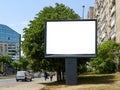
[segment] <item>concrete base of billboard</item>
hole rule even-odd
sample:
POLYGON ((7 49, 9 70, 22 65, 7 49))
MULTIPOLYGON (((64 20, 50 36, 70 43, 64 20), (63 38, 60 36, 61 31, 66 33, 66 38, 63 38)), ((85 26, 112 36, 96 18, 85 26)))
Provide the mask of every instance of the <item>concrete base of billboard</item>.
POLYGON ((66 79, 66 85, 76 85, 77 83, 77 58, 65 58, 65 65, 66 79))

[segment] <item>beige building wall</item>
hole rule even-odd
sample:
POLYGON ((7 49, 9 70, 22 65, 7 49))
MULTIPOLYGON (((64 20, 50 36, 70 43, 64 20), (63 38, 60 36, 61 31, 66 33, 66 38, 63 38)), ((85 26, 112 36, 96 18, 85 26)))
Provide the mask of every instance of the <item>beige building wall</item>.
MULTIPOLYGON (((115 5, 116 3, 116 42, 120 42, 120 0, 115 0, 116 1, 115 5)), ((113 1, 114 1, 114 0, 113 0, 113 1)))
POLYGON ((110 9, 110 0, 95 0, 94 11, 94 18, 96 18, 98 22, 98 24, 97 28, 98 26, 97 31, 98 29, 97 33, 97 37, 98 45, 99 45, 104 42, 108 40, 109 38, 110 40, 110 33, 111 31, 110 18, 111 20, 110 15, 111 15, 110 12, 111 14, 110 9))
MULTIPOLYGON (((120 0, 95 0, 94 11, 94 18, 96 18, 98 22, 97 31, 98 29, 97 33, 97 37, 98 45, 99 45, 104 42, 108 40, 117 41, 115 42, 120 42, 120 0)), ((89 13, 90 11, 90 10, 89 8, 88 14, 88 18, 91 18, 89 13)))

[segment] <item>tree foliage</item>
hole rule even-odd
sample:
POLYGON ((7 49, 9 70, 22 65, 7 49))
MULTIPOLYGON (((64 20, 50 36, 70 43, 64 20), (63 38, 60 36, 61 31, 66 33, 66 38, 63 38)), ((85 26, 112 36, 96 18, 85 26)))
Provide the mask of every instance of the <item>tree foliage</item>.
POLYGON ((20 61, 22 70, 27 70, 28 66, 31 64, 31 60, 25 57, 21 57, 21 60, 20 61))
POLYGON ((19 67, 20 68, 21 67, 21 63, 18 61, 13 61, 11 64, 13 68, 17 71, 19 67))
MULTIPOLYGON (((22 43, 22 47, 23 51, 26 56, 27 57, 32 59, 33 61, 33 67, 34 65, 37 66, 33 68, 36 70, 40 70, 42 66, 44 68, 48 66, 51 66, 50 61, 47 61, 44 57, 44 34, 45 24, 45 20, 76 20, 80 19, 79 15, 74 12, 73 9, 71 9, 63 4, 59 4, 57 3, 56 2, 55 7, 50 6, 48 7, 43 8, 43 10, 42 10, 38 13, 34 19, 35 20, 31 20, 30 23, 27 28, 24 28, 24 36, 23 34, 24 41, 22 43)), ((60 62, 59 63, 60 65, 60 62)))
POLYGON ((95 70, 95 72, 100 73, 110 73, 115 72, 115 61, 114 56, 115 58, 114 53, 114 51, 116 51, 120 50, 120 44, 112 41, 107 41, 105 42, 101 45, 98 47, 98 54, 97 58, 93 58, 90 63, 91 63, 92 66, 95 70))
POLYGON ((6 63, 9 64, 12 62, 12 58, 10 56, 6 55, 7 56, 1 56, 0 58, 0 62, 6 63))

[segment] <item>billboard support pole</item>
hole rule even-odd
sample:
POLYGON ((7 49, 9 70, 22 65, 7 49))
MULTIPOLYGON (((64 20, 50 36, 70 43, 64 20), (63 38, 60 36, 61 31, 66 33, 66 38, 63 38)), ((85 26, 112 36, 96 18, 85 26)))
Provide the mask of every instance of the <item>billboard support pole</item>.
POLYGON ((66 79, 66 85, 76 85, 77 83, 77 58, 65 58, 65 65, 66 79))

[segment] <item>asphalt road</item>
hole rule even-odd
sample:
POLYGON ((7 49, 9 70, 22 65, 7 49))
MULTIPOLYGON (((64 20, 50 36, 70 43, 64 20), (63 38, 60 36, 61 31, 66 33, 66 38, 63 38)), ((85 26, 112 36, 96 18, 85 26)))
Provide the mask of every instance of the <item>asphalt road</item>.
MULTIPOLYGON (((10 78, 12 79, 0 79, 0 88, 5 87, 10 87, 22 84, 29 83, 31 82, 27 81, 18 81, 17 83, 15 78, 10 78)), ((40 78, 35 78, 31 81, 34 82, 38 80, 40 80, 40 78)))

